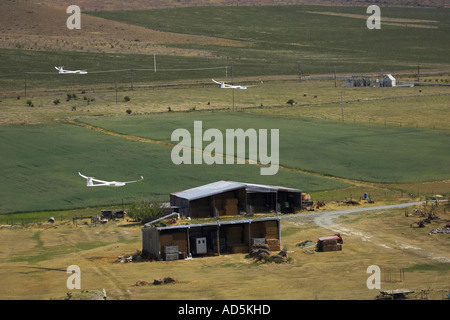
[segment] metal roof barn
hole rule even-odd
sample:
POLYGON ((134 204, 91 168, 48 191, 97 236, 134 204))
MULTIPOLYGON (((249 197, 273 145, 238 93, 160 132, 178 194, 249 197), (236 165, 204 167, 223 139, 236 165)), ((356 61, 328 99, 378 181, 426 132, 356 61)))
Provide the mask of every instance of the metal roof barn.
POLYGON ((249 213, 253 213, 257 212, 262 213, 293 213, 297 210, 302 210, 301 190, 287 187, 227 181, 220 181, 174 193, 170 195, 172 209, 178 212, 183 216, 195 218, 216 217, 226 215, 236 215, 242 212, 249 213))
POLYGON ((166 260, 175 260, 182 259, 188 256, 214 255, 226 253, 244 253, 248 252, 254 243, 267 243, 271 251, 280 250, 281 236, 279 217, 269 217, 267 218, 239 220, 187 225, 180 225, 165 227, 151 227, 142 229, 142 238, 143 252, 150 254, 159 259, 166 260))
POLYGON ((182 191, 170 194, 171 205, 174 210, 177 210, 183 216, 195 218, 217 217, 223 215, 235 215, 242 211, 246 211, 247 204, 246 197, 245 184, 231 181, 220 181, 216 182, 182 191))

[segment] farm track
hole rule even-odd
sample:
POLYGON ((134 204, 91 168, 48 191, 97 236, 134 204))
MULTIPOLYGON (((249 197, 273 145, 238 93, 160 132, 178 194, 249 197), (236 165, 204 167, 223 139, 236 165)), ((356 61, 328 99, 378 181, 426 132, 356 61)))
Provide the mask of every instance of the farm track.
MULTIPOLYGON (((173 148, 176 144, 151 139, 137 136, 124 134, 115 132, 101 127, 85 123, 81 121, 71 119, 63 121, 66 123, 79 126, 96 131, 103 134, 114 136, 134 141, 146 143, 150 143, 164 146, 173 148)), ((319 173, 311 172, 293 168, 286 167, 279 165, 279 169, 292 172, 303 174, 310 175, 323 178, 333 179, 348 183, 354 186, 365 187, 375 187, 380 188, 379 184, 369 182, 354 180, 338 177, 333 176, 323 175, 319 173)), ((198 150, 194 148, 191 148, 191 151, 196 152, 202 152, 202 150, 198 150)), ((250 160, 244 159, 247 164, 250 160)), ((240 158, 235 157, 234 160, 238 160, 240 158)))
MULTIPOLYGON (((402 239, 401 243, 397 241, 392 242, 382 237, 376 232, 372 232, 368 233, 354 228, 351 228, 347 225, 343 225, 335 221, 341 216, 351 214, 384 210, 389 210, 412 207, 426 203, 426 201, 418 201, 416 202, 412 202, 389 205, 373 206, 339 210, 325 211, 318 211, 311 213, 290 215, 280 217, 284 220, 302 223, 313 223, 321 228, 328 229, 335 233, 348 236, 360 238, 363 241, 371 242, 376 245, 388 249, 398 249, 402 250, 407 249, 413 249, 414 253, 417 255, 433 261, 438 261, 444 263, 450 263, 450 259, 447 257, 441 257, 436 253, 416 246, 411 244, 410 239, 402 239)), ((447 200, 439 200, 439 202, 447 202, 447 200)))

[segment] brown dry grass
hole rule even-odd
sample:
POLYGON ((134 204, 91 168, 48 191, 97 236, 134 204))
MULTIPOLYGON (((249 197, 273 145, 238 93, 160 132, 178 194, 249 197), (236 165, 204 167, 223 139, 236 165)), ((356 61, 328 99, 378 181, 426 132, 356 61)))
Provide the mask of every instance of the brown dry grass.
MULTIPOLYGON (((435 24, 439 21, 432 20, 410 19, 405 18, 401 18, 383 17, 381 22, 386 25, 398 26, 402 27, 415 28, 436 29, 439 27, 435 25, 429 25, 431 24, 435 24)), ((349 14, 345 13, 327 12, 308 11, 309 13, 326 15, 343 17, 350 18, 367 20, 368 15, 349 14)))
MULTIPOLYGON (((130 0, 125 2, 121 1, 85 0, 78 0, 77 3, 83 10, 91 11, 98 10, 114 11, 121 10, 137 10, 148 9, 171 8, 190 6, 234 6, 238 3, 234 0, 191 0, 187 1, 171 0, 130 0)), ((346 6, 350 5, 349 1, 341 0, 239 0, 239 6, 266 5, 297 5, 301 4, 339 6, 342 5, 346 6)), ((51 6, 67 8, 67 1, 63 0, 30 0, 34 3, 42 3, 51 6)), ((385 0, 381 5, 398 6, 412 6, 411 0, 391 0, 387 5, 385 0)), ((427 0, 420 2, 422 6, 436 7, 445 6, 449 6, 446 2, 427 0)), ((375 3, 374 1, 352 1, 351 6, 367 6, 375 3)))
POLYGON ((169 48, 161 44, 188 44, 238 46, 244 45, 237 41, 204 36, 178 34, 153 30, 82 14, 80 30, 69 30, 66 26, 66 21, 69 16, 64 9, 20 1, 2 3, 2 10, 0 10, 0 48, 18 48, 36 50, 74 51, 83 52, 127 53, 146 54, 158 54, 188 56, 201 56, 205 57, 212 56, 208 51, 200 50, 169 48))
POLYGON ((304 221, 299 214, 297 220, 282 220, 282 245, 288 245, 288 256, 294 259, 290 264, 256 264, 244 254, 237 254, 198 258, 189 261, 118 263, 116 257, 131 255, 141 248, 141 226, 123 222, 114 222, 95 227, 87 225, 76 227, 70 224, 45 225, 15 229, 0 229, 0 274, 2 281, 0 288, 0 299, 47 299, 64 297, 69 291, 65 285, 69 275, 65 271, 69 265, 78 265, 81 269, 81 290, 105 289, 109 299, 196 299, 238 299, 373 299, 379 294, 378 290, 370 290, 366 287, 367 267, 374 264, 382 268, 405 269, 405 281, 400 283, 382 282, 382 290, 406 288, 417 291, 432 288, 431 299, 442 300, 442 294, 448 287, 450 274, 448 264, 442 263, 443 259, 450 259, 445 248, 449 236, 444 234, 428 235, 431 228, 440 227, 441 223, 436 222, 422 229, 408 227, 416 217, 404 217, 404 210, 360 213, 342 217, 337 222, 336 229, 323 229, 311 222, 304 221), (343 251, 320 253, 305 250, 295 245, 306 240, 317 241, 318 237, 330 235, 340 230, 344 240, 343 251), (135 286, 136 282, 142 280, 150 282, 168 276, 175 278, 179 283, 162 286, 135 286))

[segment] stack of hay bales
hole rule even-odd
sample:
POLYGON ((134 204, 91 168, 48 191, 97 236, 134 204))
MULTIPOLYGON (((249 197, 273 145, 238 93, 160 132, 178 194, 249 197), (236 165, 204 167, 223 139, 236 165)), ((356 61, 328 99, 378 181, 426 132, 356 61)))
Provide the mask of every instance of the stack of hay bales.
POLYGON ((242 234, 243 236, 243 227, 241 226, 230 226, 226 228, 225 233, 226 240, 227 246, 227 250, 232 253, 244 253, 248 252, 248 244, 244 244, 242 234))
POLYGON ((268 221, 264 222, 264 233, 266 238, 266 242, 268 245, 270 249, 270 251, 276 251, 280 250, 279 236, 278 231, 277 222, 275 221, 268 221))
POLYGON ((239 214, 238 205, 238 199, 236 198, 226 198, 228 199, 224 199, 224 214, 227 215, 235 215, 239 214))

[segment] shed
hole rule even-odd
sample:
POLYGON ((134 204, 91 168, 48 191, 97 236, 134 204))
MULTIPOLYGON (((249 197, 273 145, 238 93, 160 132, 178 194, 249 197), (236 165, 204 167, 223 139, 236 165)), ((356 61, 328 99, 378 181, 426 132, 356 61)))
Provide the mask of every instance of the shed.
POLYGON ((170 196, 172 209, 184 216, 194 218, 198 218, 215 217, 227 215, 236 215, 241 212, 252 213, 267 213, 271 212, 284 213, 293 213, 297 210, 302 210, 302 191, 298 189, 276 186, 228 181, 220 181, 179 192, 173 193, 170 196))
POLYGON ((383 86, 386 87, 395 87, 396 85, 396 80, 391 74, 387 74, 383 79, 383 86))
POLYGON ((170 200, 172 208, 176 210, 183 216, 194 218, 199 218, 214 217, 226 215, 237 215, 241 210, 245 211, 247 206, 246 199, 246 185, 242 183, 221 180, 220 181, 197 187, 170 194, 170 200))
POLYGON ((318 238, 318 241, 316 246, 316 250, 319 251, 325 252, 326 251, 338 251, 342 250, 343 238, 339 235, 341 234, 335 234, 334 236, 322 237, 318 238))
POLYGON ((278 186, 246 183, 247 203, 253 212, 265 213, 263 212, 291 213, 295 213, 296 210, 302 210, 302 190, 278 186))
POLYGON ((247 253, 253 243, 260 242, 267 243, 271 251, 275 251, 280 250, 281 237, 279 217, 270 217, 266 218, 242 220, 226 221, 200 224, 186 225, 180 225, 165 227, 148 227, 142 229, 142 251, 163 260, 176 260, 187 256, 188 255, 198 256, 210 254, 237 253, 247 253))

